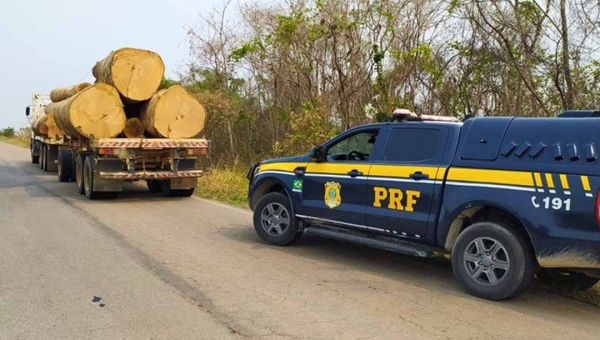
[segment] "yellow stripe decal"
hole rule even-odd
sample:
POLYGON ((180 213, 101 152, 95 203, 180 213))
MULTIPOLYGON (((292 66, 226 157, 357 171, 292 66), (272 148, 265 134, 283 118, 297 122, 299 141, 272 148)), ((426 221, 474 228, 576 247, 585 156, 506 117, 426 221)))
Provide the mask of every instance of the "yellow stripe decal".
POLYGON ((476 182, 511 185, 534 186, 534 181, 531 172, 497 170, 479 169, 456 168, 450 168, 447 180, 452 181, 476 182))
POLYGON ((569 186, 568 180, 566 175, 564 174, 560 174, 560 178, 561 184, 563 189, 567 190, 570 189, 569 186))
POLYGON ((546 173, 548 174, 545 174, 547 184, 550 189, 553 189, 555 187, 554 184, 553 178, 552 174, 546 173))
POLYGON ((302 167, 307 165, 307 163, 291 162, 281 162, 279 163, 273 163, 261 164, 260 167, 259 172, 268 171, 285 171, 292 172, 298 167, 302 167))
POLYGON ((543 187, 543 184, 542 179, 540 173, 534 173, 534 177, 535 185, 538 187, 543 187))
POLYGON ((307 173, 312 174, 319 173, 324 174, 343 175, 347 175, 349 171, 356 170, 363 172, 363 176, 368 176, 371 164, 344 163, 325 163, 309 163, 306 170, 307 173))
POLYGON ((584 191, 591 191, 591 189, 589 181, 588 176, 583 176, 582 174, 581 179, 584 191))
POLYGON ((430 180, 437 179, 439 167, 417 166, 409 166, 387 165, 373 165, 370 171, 369 175, 373 177, 384 177, 405 178, 409 178, 410 175, 418 171, 428 175, 430 180))

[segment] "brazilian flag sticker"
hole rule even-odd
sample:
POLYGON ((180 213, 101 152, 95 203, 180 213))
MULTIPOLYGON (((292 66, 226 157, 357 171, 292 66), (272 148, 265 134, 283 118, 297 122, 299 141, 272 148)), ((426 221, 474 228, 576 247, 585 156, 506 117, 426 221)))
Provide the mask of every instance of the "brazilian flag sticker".
POLYGON ((295 179, 293 182, 293 186, 292 184, 293 190, 295 192, 302 192, 303 188, 303 180, 299 179, 295 179))

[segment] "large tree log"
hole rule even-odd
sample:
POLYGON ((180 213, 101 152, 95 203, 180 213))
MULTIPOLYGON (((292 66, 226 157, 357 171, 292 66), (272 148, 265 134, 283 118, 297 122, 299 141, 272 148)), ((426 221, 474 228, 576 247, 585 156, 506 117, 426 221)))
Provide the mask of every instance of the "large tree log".
POLYGON ((140 138, 144 137, 144 134, 145 130, 143 125, 139 118, 130 118, 128 119, 127 119, 123 133, 127 138, 140 138))
POLYGON ((46 128, 47 133, 45 134, 51 138, 62 138, 64 135, 62 131, 58 127, 55 120, 55 114, 56 113, 52 112, 45 116, 46 118, 45 122, 43 124, 46 128))
POLYGON ((69 98, 57 104, 55 114, 55 119, 58 126, 65 134, 71 137, 76 137, 81 136, 88 138, 93 135, 96 138, 112 138, 118 136, 124 129, 126 120, 123 106, 118 93, 115 88, 107 84, 102 83, 98 83, 69 98))
POLYGON ((188 138, 195 137, 203 130, 206 117, 206 113, 204 107, 181 86, 176 85, 164 90, 159 91, 149 102, 145 104, 140 113, 140 118, 146 130, 146 134, 153 137, 180 138, 188 138))
POLYGON ((93 84, 87 83, 81 83, 76 85, 64 87, 60 87, 53 89, 50 93, 50 98, 52 102, 59 102, 67 99, 78 93, 91 86, 93 84))
POLYGON ((130 48, 122 48, 118 50, 113 51, 105 58, 96 63, 93 68, 92 72, 97 81, 109 84, 115 87, 122 97, 124 102, 128 104, 136 103, 150 99, 157 91, 165 72, 165 66, 160 56, 153 52, 145 50, 130 48))
POLYGON ((45 116, 40 116, 37 118, 33 120, 31 125, 32 129, 36 135, 46 135, 48 131, 46 125, 44 124, 47 118, 46 114, 45 116))

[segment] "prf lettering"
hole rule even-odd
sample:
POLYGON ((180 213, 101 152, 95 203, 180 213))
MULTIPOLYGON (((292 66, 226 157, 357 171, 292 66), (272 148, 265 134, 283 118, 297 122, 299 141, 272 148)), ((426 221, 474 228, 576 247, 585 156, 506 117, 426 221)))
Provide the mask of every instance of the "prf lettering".
POLYGON ((421 192, 413 190, 407 190, 403 191, 399 189, 391 188, 378 187, 374 187, 374 199, 373 206, 380 208, 382 207, 382 201, 388 200, 387 209, 393 209, 402 211, 413 212, 414 210, 414 206, 417 202, 417 199, 420 198, 421 192))

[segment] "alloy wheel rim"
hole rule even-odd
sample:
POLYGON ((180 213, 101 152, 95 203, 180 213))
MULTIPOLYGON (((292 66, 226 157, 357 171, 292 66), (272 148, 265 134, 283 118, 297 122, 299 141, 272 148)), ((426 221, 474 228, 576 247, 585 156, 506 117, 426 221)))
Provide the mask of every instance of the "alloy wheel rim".
POLYGON ((502 243, 495 239, 490 237, 478 237, 469 243, 464 252, 464 263, 465 269, 471 280, 481 285, 488 286, 494 286, 500 284, 507 277, 510 270, 510 258, 507 249, 502 243))
POLYGON ((283 235, 287 230, 290 226, 290 216, 288 211, 282 204, 276 203, 270 203, 264 207, 261 213, 261 226, 269 235, 278 237, 283 235))

